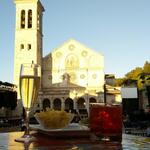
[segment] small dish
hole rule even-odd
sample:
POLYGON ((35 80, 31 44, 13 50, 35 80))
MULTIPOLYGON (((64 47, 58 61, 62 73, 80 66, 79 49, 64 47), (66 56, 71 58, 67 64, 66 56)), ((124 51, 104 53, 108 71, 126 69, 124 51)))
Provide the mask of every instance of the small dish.
POLYGON ((53 137, 89 137, 90 135, 90 129, 86 126, 81 125, 77 123, 70 123, 67 127, 58 129, 49 129, 45 128, 39 124, 37 125, 30 125, 30 128, 37 131, 37 132, 41 133, 46 134, 53 137))

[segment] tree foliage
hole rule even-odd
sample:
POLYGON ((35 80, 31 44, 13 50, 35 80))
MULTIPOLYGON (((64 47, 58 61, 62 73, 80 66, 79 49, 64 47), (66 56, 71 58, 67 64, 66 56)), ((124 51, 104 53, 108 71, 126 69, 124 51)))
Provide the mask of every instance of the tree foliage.
POLYGON ((140 67, 138 67, 134 69, 129 72, 124 76, 128 79, 130 79, 137 80, 139 76, 139 73, 140 75, 143 71, 144 70, 140 67))
POLYGON ((124 80, 124 78, 116 78, 115 81, 115 86, 121 86, 123 84, 124 80))
POLYGON ((116 82, 116 86, 129 85, 135 84, 137 85, 139 90, 141 90, 145 88, 145 87, 150 85, 150 62, 146 61, 143 67, 137 67, 126 74, 125 73, 125 77, 116 79, 115 84, 116 82))
POLYGON ((150 73, 150 62, 146 61, 143 68, 143 72, 146 73, 150 73))

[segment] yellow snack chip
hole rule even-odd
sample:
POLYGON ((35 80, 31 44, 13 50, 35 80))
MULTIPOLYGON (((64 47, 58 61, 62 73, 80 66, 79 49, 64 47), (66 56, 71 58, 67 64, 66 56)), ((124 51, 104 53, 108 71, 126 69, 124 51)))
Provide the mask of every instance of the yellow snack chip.
POLYGON ((73 114, 65 112, 64 110, 58 111, 60 110, 52 110, 50 109, 46 111, 41 111, 40 113, 36 113, 35 116, 35 117, 42 127, 43 126, 44 128, 51 129, 63 128, 65 127, 70 123, 73 118, 73 114))

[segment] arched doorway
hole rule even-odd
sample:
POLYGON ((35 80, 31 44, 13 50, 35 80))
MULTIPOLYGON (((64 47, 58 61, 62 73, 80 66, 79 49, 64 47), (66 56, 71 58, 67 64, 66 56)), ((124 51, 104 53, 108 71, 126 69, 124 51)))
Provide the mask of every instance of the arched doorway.
POLYGON ((46 99, 43 100, 43 110, 46 110, 46 108, 50 108, 50 100, 46 98, 46 99))
POLYGON ((67 98, 65 101, 65 110, 70 111, 68 110, 73 110, 74 106, 73 108, 73 100, 71 98, 67 98))
POLYGON ((61 110, 61 100, 59 98, 55 98, 57 99, 54 99, 53 104, 53 109, 57 110, 61 110))
POLYGON ((89 103, 97 103, 96 99, 92 97, 89 99, 89 103))
POLYGON ((83 98, 79 98, 77 101, 77 106, 78 110, 81 109, 86 109, 86 108, 85 104, 86 106, 85 99, 83 98))
POLYGON ((77 106, 79 114, 80 114, 80 118, 84 118, 88 117, 88 113, 86 107, 86 103, 84 98, 79 98, 77 102, 77 106))

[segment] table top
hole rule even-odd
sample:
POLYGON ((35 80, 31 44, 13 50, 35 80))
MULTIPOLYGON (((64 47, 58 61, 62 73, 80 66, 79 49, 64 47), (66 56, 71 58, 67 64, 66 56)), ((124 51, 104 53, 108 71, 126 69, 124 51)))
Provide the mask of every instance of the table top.
POLYGON ((65 137, 61 138, 56 137, 52 137, 48 135, 36 132, 32 132, 32 134, 35 138, 36 139, 35 142, 29 143, 25 143, 15 142, 14 140, 17 138, 21 137, 23 134, 23 132, 10 132, 6 133, 0 133, 0 150, 35 150, 33 149, 40 150, 102 150, 106 149, 107 150, 130 150, 128 149, 136 150, 140 149, 145 150, 149 150, 150 148, 150 138, 131 135, 123 134, 123 138, 122 143, 112 142, 103 142, 91 140, 90 138, 84 137, 80 138, 78 137, 70 138, 65 137))

